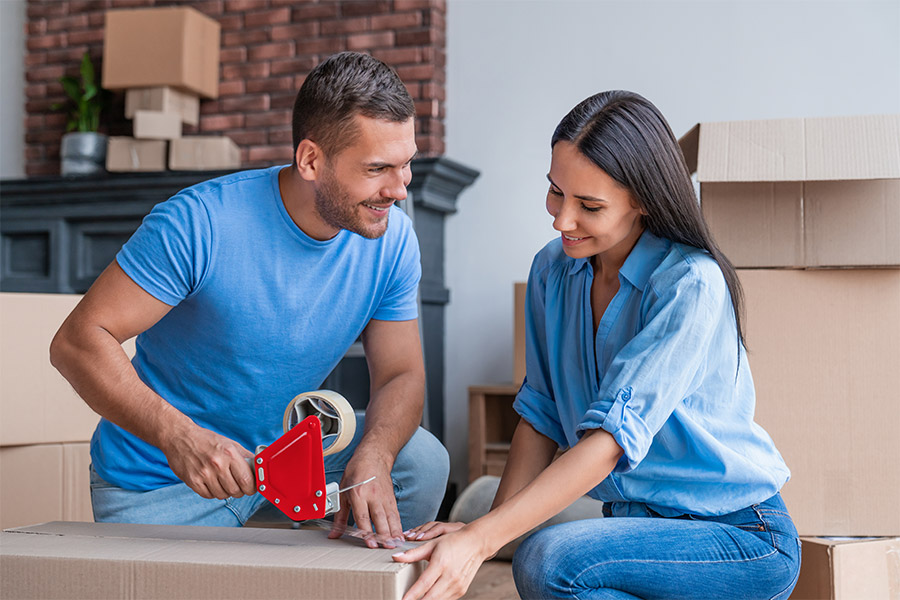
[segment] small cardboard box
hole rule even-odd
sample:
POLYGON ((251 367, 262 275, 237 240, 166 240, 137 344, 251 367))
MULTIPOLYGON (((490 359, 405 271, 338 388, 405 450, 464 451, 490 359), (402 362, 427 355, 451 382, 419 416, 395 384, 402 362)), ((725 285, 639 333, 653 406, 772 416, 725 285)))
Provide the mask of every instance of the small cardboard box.
POLYGON ((174 170, 214 170, 240 168, 240 149, 230 138, 223 136, 190 136, 172 140, 170 144, 169 161, 169 169, 174 170))
POLYGON ((900 536, 900 434, 900 369, 896 358, 900 355, 900 269, 783 270, 737 270, 746 299, 745 333, 757 398, 756 420, 771 436, 793 474, 781 492, 802 536, 900 536))
POLYGON ((690 170, 695 171, 700 184, 702 211, 718 244, 736 267, 837 267, 900 266, 900 115, 703 123, 696 126, 679 140, 690 170))
POLYGON ((520 384, 524 381, 526 373, 525 347, 526 343, 525 324, 525 305, 527 284, 524 282, 516 282, 514 285, 514 368, 513 383, 520 384))
POLYGON ((99 418, 78 396, 69 384, 49 363, 49 346, 58 328, 80 300, 80 295, 60 294, 0 293, 0 446, 4 446, 89 441, 99 418))
POLYGON ((111 172, 150 172, 165 171, 167 163, 167 142, 163 140, 139 140, 132 137, 110 137, 108 144, 106 169, 111 172))
POLYGON ((220 24, 192 7, 175 7, 111 10, 106 13, 103 59, 103 86, 109 90, 163 86, 170 86, 208 98, 218 98, 220 34, 220 24))
POLYGON ((182 127, 181 116, 176 113, 169 113, 147 110, 137 110, 134 115, 133 124, 134 138, 141 140, 170 140, 180 138, 182 133, 182 127))
POLYGON ((197 125, 199 121, 199 99, 197 95, 180 91, 171 87, 164 86, 160 87, 132 89, 127 90, 125 96, 125 116, 129 119, 133 119, 137 110, 147 110, 178 114, 182 122, 191 125, 197 125))
POLYGON ((0 528, 16 527, 50 520, 93 521, 90 493, 89 476, 90 455, 88 443, 68 443, 0 447, 0 528))
POLYGON ((57 522, 5 531, 0 536, 0 595, 4 598, 37 598, 220 599, 270 598, 334 600, 400 599, 422 571, 422 564, 401 564, 390 559, 394 550, 367 548, 354 538, 328 539, 325 530, 199 527, 57 522))
POLYGON ((854 539, 802 538, 802 565, 798 581, 790 598, 794 600, 894 600, 900 596, 900 538, 868 538, 854 539))

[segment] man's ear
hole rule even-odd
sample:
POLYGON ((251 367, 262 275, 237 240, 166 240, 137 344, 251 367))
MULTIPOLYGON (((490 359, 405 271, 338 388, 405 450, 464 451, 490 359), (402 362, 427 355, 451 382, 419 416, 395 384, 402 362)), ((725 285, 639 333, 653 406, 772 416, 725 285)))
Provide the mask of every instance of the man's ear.
POLYGON ((295 155, 295 160, 299 174, 304 180, 311 181, 317 180, 323 166, 325 158, 320 146, 308 139, 303 139, 298 146, 295 155))

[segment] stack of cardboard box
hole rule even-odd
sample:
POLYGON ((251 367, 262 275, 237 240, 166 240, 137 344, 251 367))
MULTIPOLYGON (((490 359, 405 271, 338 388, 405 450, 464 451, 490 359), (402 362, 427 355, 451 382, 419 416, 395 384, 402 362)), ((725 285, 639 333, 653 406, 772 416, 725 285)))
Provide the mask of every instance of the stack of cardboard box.
POLYGON ((771 435, 793 474, 781 493, 804 540, 801 576, 792 598, 886 598, 900 588, 900 467, 900 362, 900 115, 699 124, 681 139, 682 149, 700 184, 702 210, 720 247, 737 268, 745 295, 745 334, 757 395, 757 421, 771 435))
POLYGON ((200 97, 213 99, 218 96, 219 46, 220 25, 191 7, 164 7, 145 9, 115 10, 107 12, 104 35, 103 86, 109 90, 126 90, 126 117, 133 120, 134 137, 111 137, 107 154, 107 171, 118 171, 206 170, 236 168, 240 166, 240 150, 232 140, 223 136, 182 136, 182 124, 198 125, 200 97))

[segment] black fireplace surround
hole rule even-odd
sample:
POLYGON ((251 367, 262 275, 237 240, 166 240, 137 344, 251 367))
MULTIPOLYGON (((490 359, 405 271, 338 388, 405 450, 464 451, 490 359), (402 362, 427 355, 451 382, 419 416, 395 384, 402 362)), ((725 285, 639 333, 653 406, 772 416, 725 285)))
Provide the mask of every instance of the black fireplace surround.
MULTIPOLYGON (((137 174, 112 174, 78 178, 48 177, 0 181, 0 292, 84 293, 154 206, 186 187, 230 172, 218 172, 172 172, 137 174)), ((413 160, 410 188, 413 220, 421 248, 423 274, 420 287, 421 308, 420 315, 427 381, 424 425, 440 439, 444 439, 444 307, 450 301, 444 278, 444 217, 456 211, 457 196, 478 177, 478 172, 448 159, 441 157, 413 160)), ((340 392, 357 408, 364 409, 369 397, 369 378, 361 343, 356 343, 321 386, 340 392)))

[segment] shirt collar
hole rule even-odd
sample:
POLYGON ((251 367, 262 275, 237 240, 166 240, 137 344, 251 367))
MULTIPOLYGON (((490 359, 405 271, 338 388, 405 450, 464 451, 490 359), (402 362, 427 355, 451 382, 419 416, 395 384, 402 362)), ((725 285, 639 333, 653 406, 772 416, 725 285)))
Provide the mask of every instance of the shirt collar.
MULTIPOLYGON (((644 290, 651 275, 661 263, 671 244, 668 240, 660 238, 645 230, 628 256, 619 273, 626 280, 637 289, 644 290)), ((584 268, 590 268, 590 257, 573 259, 569 271, 570 276, 578 273, 584 268)))

